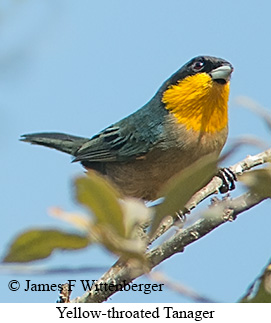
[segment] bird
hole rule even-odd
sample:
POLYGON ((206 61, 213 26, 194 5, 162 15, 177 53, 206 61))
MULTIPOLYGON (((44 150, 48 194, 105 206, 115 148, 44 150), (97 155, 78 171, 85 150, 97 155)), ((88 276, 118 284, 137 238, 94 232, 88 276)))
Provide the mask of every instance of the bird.
POLYGON ((224 59, 211 56, 197 56, 185 64, 164 82, 149 102, 135 112, 106 128, 90 138, 76 136, 64 133, 52 132, 44 132, 21 135, 21 140, 33 144, 49 147, 74 156, 73 162, 80 162, 88 170, 93 170, 104 175, 116 186, 123 195, 138 198, 149 201, 156 200, 163 185, 171 178, 202 157, 211 153, 219 156, 227 138, 228 132, 228 103, 230 87, 230 80, 233 69, 232 64, 224 59))

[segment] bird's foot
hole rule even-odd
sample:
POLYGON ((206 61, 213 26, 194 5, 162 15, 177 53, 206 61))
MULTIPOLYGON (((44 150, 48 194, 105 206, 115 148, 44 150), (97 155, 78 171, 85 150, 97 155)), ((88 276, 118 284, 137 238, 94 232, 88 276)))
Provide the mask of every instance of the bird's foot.
POLYGON ((237 180, 237 178, 234 172, 229 168, 221 168, 218 172, 217 176, 221 178, 223 183, 221 187, 219 189, 220 193, 225 193, 231 190, 234 190, 235 188, 235 183, 237 180))

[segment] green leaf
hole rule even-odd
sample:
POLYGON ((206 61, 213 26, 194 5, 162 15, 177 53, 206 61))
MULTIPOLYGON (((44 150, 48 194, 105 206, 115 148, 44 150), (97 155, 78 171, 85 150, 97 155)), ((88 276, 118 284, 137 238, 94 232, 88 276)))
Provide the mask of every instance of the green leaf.
POLYGON ((132 239, 136 237, 137 236, 139 227, 144 227, 147 223, 149 224, 150 223, 152 218, 153 212, 152 208, 147 207, 144 202, 143 200, 138 199, 130 197, 127 197, 122 200, 121 201, 121 205, 123 212, 123 214, 125 221, 124 221, 127 234, 126 235, 127 239, 132 239))
POLYGON ((97 242, 104 246, 106 249, 124 259, 136 259, 141 261, 145 261, 145 253, 147 246, 149 240, 142 227, 146 222, 150 222, 150 215, 153 211, 146 207, 143 201, 135 198, 125 198, 119 201, 122 210, 126 232, 125 237, 119 235, 113 227, 107 223, 97 223, 90 226, 91 237, 97 242))
POLYGON ((15 239, 11 245, 9 250, 3 261, 7 263, 19 262, 27 262, 41 259, 46 258, 56 249, 66 250, 70 250, 81 249, 86 247, 90 244, 89 239, 83 236, 72 234, 67 233, 56 230, 30 230, 20 235, 15 239))
POLYGON ((100 175, 93 171, 89 171, 87 177, 81 177, 75 180, 76 190, 76 196, 78 201, 89 209, 94 214, 97 219, 97 224, 103 224, 110 225, 116 231, 119 236, 125 237, 125 230, 123 213, 120 205, 118 199, 120 196, 113 186, 100 175))
POLYGON ((102 245, 108 250, 117 255, 123 259, 131 259, 131 258, 143 260, 145 257, 145 253, 147 244, 146 240, 143 240, 135 237, 130 239, 124 238, 116 234, 116 233, 112 228, 105 225, 97 225, 92 227, 93 232, 94 236, 98 237, 98 242, 102 245))
POLYGON ((159 196, 164 196, 164 201, 160 204, 155 207, 155 214, 151 229, 151 235, 153 235, 159 226, 161 222, 164 217, 169 215, 174 216, 178 212, 184 210, 185 206, 192 196, 210 180, 217 170, 217 155, 213 154, 208 154, 210 155, 205 156, 194 163, 168 181, 168 183, 164 187, 159 196))
POLYGON ((239 177, 240 181, 242 181, 252 192, 257 194, 262 197, 266 198, 271 197, 271 167, 267 167, 260 169, 251 171, 246 173, 239 177))

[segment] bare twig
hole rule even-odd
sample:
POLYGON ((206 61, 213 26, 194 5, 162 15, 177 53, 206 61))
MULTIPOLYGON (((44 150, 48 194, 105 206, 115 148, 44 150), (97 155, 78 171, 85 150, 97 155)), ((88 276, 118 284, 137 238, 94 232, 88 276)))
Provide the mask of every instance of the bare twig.
MULTIPOLYGON (((211 195, 219 193, 219 188, 222 186, 223 182, 221 178, 222 177, 214 176, 212 180, 204 187, 194 194, 188 202, 185 207, 186 211, 183 212, 183 216, 187 214, 193 209, 201 202, 211 195)), ((254 156, 248 156, 241 161, 230 167, 231 170, 235 175, 240 176, 246 171, 254 167, 271 161, 271 149, 267 150, 254 156)), ((154 241, 167 231, 174 223, 174 219, 169 216, 163 220, 160 226, 155 235, 150 242, 154 241)))
POLYGON ((208 303, 214 303, 214 301, 206 297, 199 294, 193 290, 189 287, 183 285, 178 282, 172 280, 165 276, 165 274, 160 272, 153 272, 148 274, 148 277, 155 281, 159 283, 161 283, 171 290, 172 290, 188 298, 190 298, 197 302, 208 303))
POLYGON ((11 274, 20 275, 45 275, 66 274, 74 274, 83 273, 98 272, 102 272, 107 269, 106 268, 105 266, 82 266, 74 268, 70 267, 70 268, 65 267, 51 268, 41 267, 37 267, 26 265, 17 265, 19 266, 13 265, 3 265, 5 266, 0 266, 0 272, 1 274, 5 274, 5 273, 9 275, 11 274))
POLYGON ((58 303, 68 303, 70 302, 70 298, 71 290, 69 288, 69 284, 67 283, 61 285, 61 289, 59 297, 59 299, 58 303))
MULTIPOLYGON (((244 172, 249 170, 254 167, 271 161, 271 149, 267 150, 254 156, 247 156, 246 158, 230 167, 231 171, 238 176, 242 175, 244 172)), ((187 210, 191 210, 196 207, 199 203, 211 195, 218 192, 219 188, 221 187, 223 183, 221 178, 215 175, 212 180, 204 187, 193 196, 187 204, 186 207, 187 210)))

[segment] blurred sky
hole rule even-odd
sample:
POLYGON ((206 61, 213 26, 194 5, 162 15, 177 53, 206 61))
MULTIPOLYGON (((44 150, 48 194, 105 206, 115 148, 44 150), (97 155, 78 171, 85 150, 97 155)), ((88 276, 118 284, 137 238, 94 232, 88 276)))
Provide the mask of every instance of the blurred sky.
MULTIPOLYGON (((202 54, 224 57, 234 65, 229 106, 230 124, 229 140, 226 147, 239 136, 254 135, 270 144, 270 135, 260 117, 236 104, 236 98, 241 95, 249 96, 266 108, 270 108, 270 34, 271 26, 270 15, 271 5, 269 1, 249 1, 143 0, 132 1, 122 0, 106 1, 42 0, 6 1, 0 3, 0 124, 1 165, 0 169, 1 187, 1 219, 0 236, 2 257, 11 240, 21 232, 31 227, 48 227, 71 228, 48 215, 48 206, 59 206, 68 211, 82 210, 73 199, 72 179, 84 172, 80 164, 70 164, 69 156, 52 150, 19 142, 18 138, 21 134, 42 131, 59 131, 88 137, 139 108, 151 98, 164 80, 192 57, 202 54)), ((194 289, 199 293, 216 301, 234 302, 244 294, 250 284, 268 262, 271 252, 270 235, 271 221, 269 200, 241 215, 235 222, 225 224, 204 238, 190 246, 181 254, 175 255, 157 268, 170 278, 194 289)), ((98 279, 104 271, 67 275, 38 276, 13 274, 0 276, 1 302, 55 302, 58 296, 56 292, 10 292, 7 286, 10 279, 18 279, 23 286, 26 279, 31 279, 33 283, 62 283, 69 279, 98 279)), ((36 266, 49 267, 111 266, 117 259, 98 247, 91 247, 85 251, 75 252, 56 252, 49 260, 37 262, 36 266)), ((129 293, 121 292, 113 296, 108 302, 190 302, 191 300, 168 290, 147 295, 137 292, 129 293)), ((225 164, 230 165, 242 159, 248 154, 260 152, 259 148, 245 146, 227 160, 225 164)), ((83 292, 79 285, 71 297, 80 296, 83 292)), ((135 282, 150 282, 145 278, 135 282)), ((233 195, 240 193, 240 187, 233 195)))

